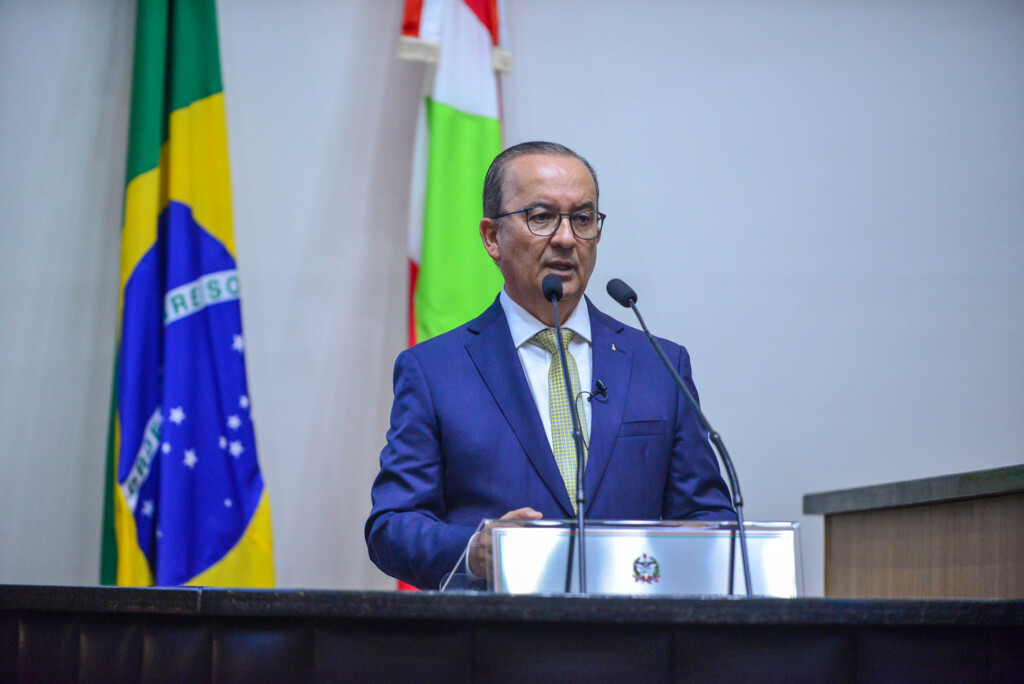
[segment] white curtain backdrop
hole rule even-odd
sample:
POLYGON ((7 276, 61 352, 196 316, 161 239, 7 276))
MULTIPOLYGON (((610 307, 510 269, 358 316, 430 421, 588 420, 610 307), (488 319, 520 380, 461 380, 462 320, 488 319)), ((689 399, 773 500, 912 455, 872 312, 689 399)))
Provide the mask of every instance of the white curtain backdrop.
MULTIPOLYGON (((1002 466, 1024 462, 1024 90, 1024 4, 1017 2, 652 2, 508 0, 513 72, 503 79, 507 143, 542 137, 566 143, 591 159, 601 179, 601 208, 609 215, 590 292, 598 307, 633 323, 602 291, 608 278, 620 276, 636 288, 650 326, 689 347, 704 409, 729 446, 742 481, 748 519, 801 521, 806 590, 822 593, 822 520, 800 513, 804 493, 1002 466)), ((399 0, 219 0, 219 16, 249 377, 260 458, 272 500, 279 582, 284 587, 389 588, 394 585, 368 562, 361 534, 391 401, 391 365, 405 338, 406 230, 411 145, 424 68, 394 59, 403 3, 399 0)), ((104 459, 112 370, 135 3, 0 0, 0 583, 93 584, 98 578, 104 459)))

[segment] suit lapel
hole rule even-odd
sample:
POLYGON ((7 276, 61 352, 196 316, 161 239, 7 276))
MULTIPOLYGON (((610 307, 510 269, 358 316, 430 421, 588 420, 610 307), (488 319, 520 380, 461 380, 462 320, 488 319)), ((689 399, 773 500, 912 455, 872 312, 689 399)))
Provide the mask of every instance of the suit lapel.
POLYGON ((589 511, 610 460, 612 447, 623 418, 627 390, 629 386, 633 350, 625 347, 622 333, 624 325, 597 310, 589 301, 593 344, 592 391, 596 392, 596 380, 601 379, 608 389, 607 401, 595 400, 591 402, 592 417, 591 438, 585 477, 586 506, 589 511))
POLYGON ((542 480, 568 516, 572 518, 572 508, 566 488, 559 472, 517 353, 514 347, 506 318, 499 302, 495 302, 485 313, 469 324, 469 330, 478 335, 466 344, 467 351, 509 425, 517 437, 527 457, 542 480))

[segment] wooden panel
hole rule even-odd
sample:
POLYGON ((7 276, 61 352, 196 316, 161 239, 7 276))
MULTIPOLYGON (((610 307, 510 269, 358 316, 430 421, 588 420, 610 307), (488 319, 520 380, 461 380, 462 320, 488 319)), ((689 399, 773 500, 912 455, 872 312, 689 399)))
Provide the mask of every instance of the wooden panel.
POLYGON ((827 596, 875 598, 1024 598, 1024 493, 996 497, 896 508, 825 515, 825 592, 827 596))

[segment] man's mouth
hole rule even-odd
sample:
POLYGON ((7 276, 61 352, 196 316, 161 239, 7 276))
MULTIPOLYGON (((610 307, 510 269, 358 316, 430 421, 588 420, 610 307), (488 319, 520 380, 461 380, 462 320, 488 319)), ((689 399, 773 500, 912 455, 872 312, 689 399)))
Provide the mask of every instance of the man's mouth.
POLYGON ((560 276, 566 276, 571 275, 575 272, 576 267, 572 262, 566 261, 554 261, 546 263, 546 268, 552 272, 560 276))

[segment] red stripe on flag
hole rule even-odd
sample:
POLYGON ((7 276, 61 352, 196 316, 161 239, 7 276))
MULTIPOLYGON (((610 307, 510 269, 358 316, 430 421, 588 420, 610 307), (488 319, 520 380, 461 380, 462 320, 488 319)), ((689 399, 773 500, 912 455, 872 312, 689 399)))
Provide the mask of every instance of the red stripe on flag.
POLYGON ((466 4, 488 30, 491 35, 493 44, 498 46, 499 42, 498 12, 495 0, 464 0, 466 4))
POLYGON ((415 295, 418 276, 418 264, 410 259, 409 262, 409 283, 408 306, 408 346, 410 347, 417 344, 416 329, 415 295))
POLYGON ((397 589, 400 591, 409 591, 413 592, 420 591, 416 587, 399 580, 397 583, 397 589))
POLYGON ((404 15, 403 20, 402 35, 415 37, 419 37, 421 16, 423 0, 406 0, 404 15))

